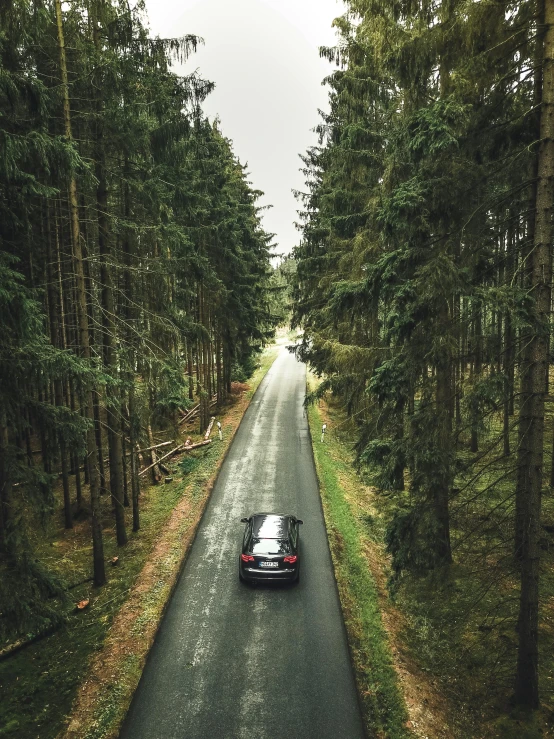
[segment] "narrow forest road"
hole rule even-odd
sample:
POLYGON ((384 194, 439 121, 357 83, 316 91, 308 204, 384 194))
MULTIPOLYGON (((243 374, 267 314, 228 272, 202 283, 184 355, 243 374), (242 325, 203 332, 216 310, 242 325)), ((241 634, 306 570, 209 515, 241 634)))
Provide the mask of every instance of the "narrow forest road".
POLYGON ((238 431, 213 492, 191 552, 160 629, 122 731, 124 739, 360 739, 364 733, 320 503, 303 400, 305 396, 305 367, 283 349, 259 388, 238 431), (238 581, 238 560, 244 527, 239 518, 258 511, 290 512, 303 519, 301 580, 297 586, 247 586, 238 581))

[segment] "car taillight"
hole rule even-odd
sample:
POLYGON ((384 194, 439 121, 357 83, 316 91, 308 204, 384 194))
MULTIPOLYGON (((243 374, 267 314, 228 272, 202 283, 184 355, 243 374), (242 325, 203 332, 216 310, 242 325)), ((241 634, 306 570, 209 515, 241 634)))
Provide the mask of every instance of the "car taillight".
POLYGON ((296 555, 292 555, 284 557, 284 562, 292 564, 296 562, 298 558, 296 555))
POLYGON ((252 562, 254 561, 254 557, 251 555, 245 554, 241 554, 241 560, 244 562, 252 562))

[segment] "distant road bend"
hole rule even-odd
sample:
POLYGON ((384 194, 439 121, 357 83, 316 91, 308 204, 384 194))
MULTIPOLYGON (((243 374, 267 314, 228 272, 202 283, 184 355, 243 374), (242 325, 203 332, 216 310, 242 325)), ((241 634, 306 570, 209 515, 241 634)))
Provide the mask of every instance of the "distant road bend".
POLYGON ((283 349, 254 396, 224 463, 183 572, 156 639, 122 731, 121 739, 362 739, 364 733, 320 503, 303 400, 305 396, 305 367, 283 349), (299 585, 279 587, 241 585, 238 578, 238 560, 244 527, 239 518, 258 511, 290 512, 305 520, 301 532, 301 575, 299 585))

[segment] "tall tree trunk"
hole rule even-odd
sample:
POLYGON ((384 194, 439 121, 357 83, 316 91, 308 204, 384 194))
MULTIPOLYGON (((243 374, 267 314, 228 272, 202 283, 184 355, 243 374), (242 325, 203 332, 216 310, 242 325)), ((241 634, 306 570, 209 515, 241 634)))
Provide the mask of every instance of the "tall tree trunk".
MULTIPOLYGON (((112 272, 113 268, 108 219, 108 192, 106 172, 104 132, 104 109, 102 98, 103 81, 100 65, 102 51, 98 18, 93 18, 93 36, 96 52, 95 88, 96 104, 95 156, 96 162, 95 172, 97 181, 96 197, 101 277, 102 286, 101 290, 104 360, 107 371, 115 380, 118 376, 118 371, 115 347, 115 337, 116 327, 112 272)), ((106 402, 110 475, 110 488, 115 515, 117 544, 121 546, 127 543, 125 520, 123 482, 123 459, 119 394, 118 387, 111 390, 106 402)))
MULTIPOLYGON (((86 413, 89 423, 87 434, 87 454, 89 462, 89 474, 91 505, 91 522, 93 549, 94 584, 99 586, 105 583, 105 570, 97 464, 95 457, 97 452, 95 435, 92 387, 86 390, 86 413)), ((91 355, 89 336, 85 280, 79 221, 76 177, 72 173, 69 184, 69 193, 72 242, 76 274, 77 310, 79 333, 79 340, 83 356, 90 363, 91 355)), ((65 134, 68 140, 72 140, 70 108, 61 1, 55 0, 62 89, 65 134)))
POLYGON ((10 534, 13 520, 12 499, 12 479, 11 474, 8 448, 9 444, 9 437, 6 416, 4 411, 0 408, 0 553, 9 553, 11 549, 10 540, 10 534))
MULTIPOLYGON (((59 254, 59 232, 57 214, 54 218, 54 235, 52 233, 50 213, 47 213, 47 220, 48 261, 47 268, 48 287, 47 291, 50 322, 50 336, 52 345, 59 349, 65 349, 65 332, 63 326, 63 309, 61 269, 59 254), (56 250, 56 258, 53 247, 53 237, 55 235, 56 250)), ((64 506, 64 522, 66 530, 73 528, 69 482, 69 471, 67 449, 62 433, 58 433, 58 443, 60 455, 62 472, 62 483, 64 506)), ((64 406, 64 390, 62 380, 57 378, 54 385, 56 407, 64 406)))
POLYGON ((216 341, 215 345, 216 361, 216 389, 218 406, 224 402, 224 386, 222 373, 221 352, 221 335, 219 329, 219 322, 216 328, 216 341))
MULTIPOLYGON (((515 333, 513 329, 512 316, 509 310, 505 315, 503 363, 504 387, 503 430, 503 441, 504 453, 507 457, 511 452, 510 446, 509 425, 510 416, 513 415, 514 375, 515 353, 514 349, 515 333)), ((509 212, 509 219, 506 244, 506 256, 505 283, 510 285, 514 274, 514 251, 515 247, 512 214, 509 212)))
POLYGON ((193 342, 189 339, 187 339, 186 344, 186 349, 188 369, 188 395, 190 401, 194 400, 194 389, 193 366, 193 342))
POLYGON ((523 367, 522 386, 523 390, 520 411, 520 443, 518 451, 518 466, 523 472, 518 478, 518 496, 521 502, 521 588, 518 630, 519 637, 515 692, 516 702, 529 708, 537 708, 539 703, 538 664, 538 614, 540 549, 539 545, 541 502, 543 476, 544 412, 547 387, 549 319, 551 304, 551 254, 553 231, 552 219, 554 204, 554 0, 545 0, 544 15, 539 17, 539 34, 545 28, 543 51, 543 76, 540 121, 540 144, 538 154, 538 173, 536 193, 534 240, 530 261, 532 295, 534 300, 534 321, 528 336, 528 358, 523 367))
MULTIPOLYGON (((139 431, 139 423, 136 411, 135 388, 135 380, 137 313, 135 306, 134 285, 132 274, 132 245, 129 231, 125 231, 122 242, 124 263, 123 286, 125 299, 123 311, 125 316, 128 352, 124 355, 125 361, 125 369, 128 385, 128 423, 130 458, 131 491, 132 513, 133 522, 132 527, 133 532, 138 532, 140 528, 139 499, 140 488, 139 475, 139 467, 137 457, 137 446, 139 431)), ((131 217, 131 201, 129 184, 127 180, 123 187, 123 204, 125 220, 129 221, 131 217)), ((127 178, 129 174, 129 161, 125 159, 124 170, 127 178)))
MULTIPOLYGON (((97 451, 96 460, 98 471, 98 477, 99 493, 102 494, 107 492, 104 458, 104 448, 102 434, 102 427, 100 403, 100 398, 99 393, 95 391, 93 394, 93 410, 95 426, 95 438, 97 451)), ((94 345, 93 341, 90 343, 94 345)))
POLYGON ((131 463, 131 484, 132 496, 133 532, 139 531, 140 527, 139 500, 140 488, 138 464, 136 448, 138 439, 137 426, 137 421, 135 405, 135 396, 134 379, 133 377, 129 393, 129 430, 131 463))
MULTIPOLYGON (((517 559, 522 559, 525 521, 526 493, 528 483, 526 465, 520 463, 521 454, 527 459, 527 417, 531 410, 525 407, 533 392, 532 383, 532 375, 529 369, 532 362, 532 328, 520 330, 520 361, 519 365, 520 383, 520 402, 518 422, 518 457, 515 505, 515 528, 514 551, 517 559)), ((522 265, 521 274, 521 286, 529 294, 533 288, 533 257, 535 241, 538 192, 539 166, 541 148, 531 164, 530 179, 529 216, 523 224, 523 233, 524 245, 521 256, 522 265)), ((533 140, 541 140, 542 130, 543 71, 544 51, 543 33, 545 12, 545 0, 536 0, 537 39, 534 57, 534 112, 531 116, 531 125, 534 133, 533 140)))
MULTIPOLYGON (((451 368, 452 360, 449 349, 445 348, 445 356, 436 368, 436 410, 438 429, 437 439, 438 445, 437 451, 440 456, 442 473, 438 474, 434 482, 432 491, 435 522, 437 527, 437 538, 432 542, 437 560, 447 565, 452 559, 450 536, 449 503, 452 480, 451 479, 450 460, 452 449, 452 388, 451 383, 452 377, 451 368)), ((445 336, 447 332, 446 328, 448 321, 448 304, 445 298, 443 309, 441 313, 441 320, 445 336)))
MULTIPOLYGON (((82 489, 80 467, 80 461, 76 453, 72 453, 72 465, 74 469, 76 493, 76 502, 77 514, 82 510, 82 489)), ((75 392, 72 381, 70 383, 69 391, 70 395, 70 406, 72 411, 76 410, 75 392)))
MULTIPOLYGON (((474 352, 473 381, 476 385, 481 379, 482 367, 482 308, 479 304, 474 323, 474 352)), ((471 412, 471 437, 470 448, 471 452, 478 452, 478 432, 479 410, 474 394, 471 412)))

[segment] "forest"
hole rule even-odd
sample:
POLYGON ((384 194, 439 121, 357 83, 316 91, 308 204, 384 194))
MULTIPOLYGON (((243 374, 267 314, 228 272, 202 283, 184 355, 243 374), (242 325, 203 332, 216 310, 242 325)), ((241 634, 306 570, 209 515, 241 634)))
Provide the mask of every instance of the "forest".
POLYGON ((314 367, 321 380, 312 401, 331 392, 351 421, 358 469, 380 492, 381 507, 387 511, 385 541, 391 560, 390 589, 415 622, 433 631, 424 645, 435 655, 430 669, 449 674, 448 691, 468 698, 472 676, 480 673, 480 705, 495 701, 500 712, 516 707, 535 710, 541 701, 552 712, 552 557, 554 460, 551 323, 552 241, 554 190, 554 3, 550 0, 466 2, 347 0, 347 13, 336 21, 339 43, 320 52, 337 66, 328 78, 330 110, 318 123, 319 143, 303 156, 307 191, 300 193, 302 241, 297 248, 293 322, 305 331, 297 355, 314 367), (455 686, 457 670, 467 670, 467 683, 455 686))
MULTIPOLYGON (((280 325, 297 331, 291 351, 316 377, 305 403, 332 409, 327 438, 344 439, 353 452, 357 480, 374 495, 376 513, 359 514, 356 525, 385 552, 386 596, 403 615, 405 647, 451 707, 451 737, 545 737, 554 725, 554 354, 551 338, 554 210, 554 0, 344 0, 346 12, 334 21, 338 43, 319 52, 329 63, 329 109, 320 113, 317 144, 300 156, 306 184, 298 197, 298 246, 276 265, 274 235, 265 231, 260 197, 218 119, 209 119, 202 106, 215 84, 182 67, 203 41, 195 35, 165 39, 151 37, 142 3, 132 6, 125 0, 0 0, 0 662, 0 693, 8 684, 14 701, 0 716, 0 736, 36 736, 32 723, 18 725, 18 701, 34 702, 31 656, 18 677, 4 657, 58 629, 52 653, 59 656, 62 640, 89 639, 61 707, 44 708, 43 727, 68 711, 91 653, 100 648, 112 618, 129 591, 177 498, 159 493, 168 439, 195 433, 200 447, 214 428, 213 408, 230 409, 280 325), (64 567, 89 585, 101 605, 83 628, 76 625, 74 584, 61 573, 64 567), (74 531, 87 566, 73 564, 59 542, 74 531), (135 555, 141 545, 141 555, 124 575, 115 575, 118 559, 135 555)), ((180 462, 184 479, 202 458, 180 462)))
MULTIPOLYGON (((3 644, 63 622, 69 585, 46 567, 34 549, 43 521, 61 513, 66 530, 85 517, 90 523, 90 565, 95 587, 106 582, 102 511, 107 496, 113 507, 111 526, 121 547, 140 529, 138 448, 156 447, 151 430, 175 427, 188 408, 196 407, 200 433, 208 426, 214 402, 223 403, 230 393, 232 380, 250 376, 256 353, 274 333, 269 297, 272 237, 262 229, 258 197, 229 141, 203 113, 202 102, 214 86, 195 72, 181 77, 171 69, 195 51, 200 38, 152 39, 144 24, 142 7, 115 0, 75 2, 10 0, 0 3, 0 638, 3 644)), ((157 462, 153 450, 146 461, 157 462)))

